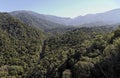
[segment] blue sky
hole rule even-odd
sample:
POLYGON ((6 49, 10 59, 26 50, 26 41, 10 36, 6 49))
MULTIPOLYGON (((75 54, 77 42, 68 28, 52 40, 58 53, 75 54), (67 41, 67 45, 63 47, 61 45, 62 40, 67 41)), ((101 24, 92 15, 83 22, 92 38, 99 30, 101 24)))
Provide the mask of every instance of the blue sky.
POLYGON ((37 12, 43 14, 47 14, 59 16, 66 17, 74 17, 76 16, 96 13, 103 12, 113 9, 120 8, 120 0, 0 0, 0 11, 3 12, 8 12, 18 10, 29 10, 37 12))

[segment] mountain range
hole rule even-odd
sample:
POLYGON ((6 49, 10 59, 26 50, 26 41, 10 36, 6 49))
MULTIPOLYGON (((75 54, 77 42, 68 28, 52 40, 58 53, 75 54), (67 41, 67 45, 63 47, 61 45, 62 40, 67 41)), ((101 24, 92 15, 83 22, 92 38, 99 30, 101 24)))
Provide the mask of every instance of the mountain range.
POLYGON ((82 16, 74 18, 66 18, 48 15, 40 14, 29 11, 16 11, 8 13, 0 13, 0 78, 67 78, 120 78, 120 73, 119 75, 120 69, 120 26, 117 30, 113 30, 113 28, 108 26, 119 24, 119 10, 114 10, 103 13, 83 16, 82 16), (74 23, 78 22, 80 24, 72 24, 72 20, 76 20, 74 23), (89 26, 89 27, 80 27, 82 26, 89 26), (90 26, 94 26, 97 25, 96 27, 91 27, 90 26), (104 26, 99 26, 101 25, 106 25, 104 26), (101 21, 102 18, 102 23, 101 21))
POLYGON ((120 9, 113 9, 115 10, 111 10, 103 13, 89 14, 88 14, 84 16, 80 16, 73 18, 62 17, 51 15, 40 14, 35 12, 22 10, 23 11, 16 11, 10 12, 11 15, 15 17, 20 19, 21 20, 26 23, 30 23, 28 24, 38 26, 41 24, 44 25, 44 28, 52 28, 64 26, 75 26, 79 27, 86 26, 96 26, 109 25, 113 25, 120 24, 120 9))
POLYGON ((58 27, 63 27, 64 25, 53 22, 50 21, 45 19, 44 18, 42 15, 37 16, 37 13, 35 13, 28 11, 16 11, 9 13, 14 17, 25 23, 30 26, 33 26, 40 29, 47 30, 45 29, 50 29, 58 27))

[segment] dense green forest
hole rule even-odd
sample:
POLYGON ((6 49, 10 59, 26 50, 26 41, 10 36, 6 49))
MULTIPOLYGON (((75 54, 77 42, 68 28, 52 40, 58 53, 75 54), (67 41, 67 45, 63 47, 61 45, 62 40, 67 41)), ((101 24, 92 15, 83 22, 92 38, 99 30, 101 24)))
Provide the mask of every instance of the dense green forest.
POLYGON ((6 13, 0 13, 0 78, 4 77, 5 78, 19 78, 26 77, 27 73, 37 64, 39 58, 39 54, 41 50, 43 41, 44 39, 44 33, 39 30, 36 29, 30 26, 28 26, 16 19, 15 19, 6 13))
POLYGON ((46 40, 44 45, 45 49, 43 53, 42 52, 42 57, 39 62, 39 63, 33 70, 28 77, 32 77, 39 78, 37 77, 44 78, 67 78, 65 77, 61 77, 65 74, 63 74, 64 71, 69 69, 70 70, 72 74, 71 73, 71 78, 92 78, 89 76, 92 76, 92 67, 94 70, 94 65, 98 64, 99 63, 104 60, 105 60, 104 55, 103 57, 103 52, 109 44, 109 40, 111 39, 113 35, 112 34, 108 32, 109 28, 107 30, 105 27, 101 27, 97 28, 96 27, 90 28, 85 28, 85 27, 83 28, 75 29, 64 34, 59 36, 52 37, 46 40), (104 33, 103 31, 104 29, 104 33), (105 34, 106 33, 108 34, 105 34))
POLYGON ((119 71, 120 73, 120 28, 119 28, 115 30, 111 27, 99 26, 101 27, 85 27, 77 28, 73 27, 69 28, 61 28, 57 27, 52 29, 49 29, 44 32, 39 29, 35 27, 22 22, 18 19, 17 19, 6 13, 0 13, 0 78, 120 78, 119 71))

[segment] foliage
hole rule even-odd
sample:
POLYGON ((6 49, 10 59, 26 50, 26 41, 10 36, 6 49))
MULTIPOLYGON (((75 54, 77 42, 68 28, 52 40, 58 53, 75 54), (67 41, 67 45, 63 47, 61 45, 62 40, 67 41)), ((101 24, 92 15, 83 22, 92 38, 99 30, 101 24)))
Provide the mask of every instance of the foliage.
POLYGON ((0 68, 1 70, 0 70, 1 76, 10 77, 14 78, 12 77, 14 76, 15 78, 25 77, 23 76, 27 75, 27 72, 33 68, 36 65, 39 58, 39 54, 41 50, 42 44, 44 37, 43 32, 25 24, 14 18, 8 14, 6 13, 0 13, 0 68), (6 67, 5 69, 2 67, 6 67))
MULTIPOLYGON (((18 20, 6 13, 0 13, 0 77, 3 78, 58 78, 65 77, 65 73, 69 74, 70 76, 68 77, 77 78, 119 78, 120 66, 120 28, 110 33, 111 29, 110 31, 111 28, 103 27, 93 27, 89 28, 85 27, 72 29, 63 29, 57 30, 53 29, 53 33, 57 31, 57 35, 51 34, 53 35, 47 34, 47 35, 43 32, 31 26, 29 26, 18 20), (63 32, 66 31, 68 32, 63 32), (61 33, 63 34, 58 34, 61 33)), ((49 30, 52 31, 52 29, 49 30)))

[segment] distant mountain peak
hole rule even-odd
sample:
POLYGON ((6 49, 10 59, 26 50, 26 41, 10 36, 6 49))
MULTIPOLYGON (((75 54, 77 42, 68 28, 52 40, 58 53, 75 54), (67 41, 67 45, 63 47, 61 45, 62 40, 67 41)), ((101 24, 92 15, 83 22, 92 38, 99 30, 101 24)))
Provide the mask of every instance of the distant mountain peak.
POLYGON ((37 17, 38 18, 49 21, 51 22, 60 24, 65 25, 71 25, 75 26, 88 25, 86 26, 90 25, 88 26, 97 25, 95 26, 104 25, 109 25, 116 24, 120 23, 119 19, 120 21, 120 8, 117 9, 115 9, 101 13, 92 14, 88 14, 84 16, 79 16, 74 18, 62 17, 52 15, 40 14, 32 11, 28 11, 24 10, 16 11, 11 12, 12 15, 16 15, 15 14, 19 15, 19 13, 24 13, 33 15, 37 17), (97 23, 98 22, 100 23, 97 23))

